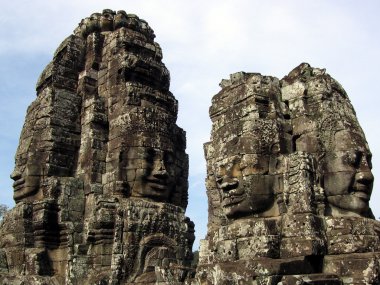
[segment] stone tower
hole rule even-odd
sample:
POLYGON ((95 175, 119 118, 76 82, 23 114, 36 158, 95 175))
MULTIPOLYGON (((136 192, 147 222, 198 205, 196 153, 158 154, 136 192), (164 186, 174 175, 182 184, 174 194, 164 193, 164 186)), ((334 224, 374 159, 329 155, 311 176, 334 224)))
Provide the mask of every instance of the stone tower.
POLYGON ((194 239, 194 225, 185 215, 188 196, 188 157, 185 152, 186 144, 185 132, 176 125, 178 102, 169 90, 170 75, 162 60, 162 50, 154 40, 154 32, 145 21, 123 11, 104 10, 84 19, 75 30, 58 48, 38 80, 36 100, 29 106, 16 155, 16 165, 11 177, 14 181, 14 198, 16 205, 4 218, 0 230, 0 284, 108 284, 179 284, 187 277, 192 259, 192 246, 194 239))
POLYGON ((342 86, 322 69, 314 68, 304 62, 281 80, 260 74, 239 72, 231 75, 230 79, 221 81, 222 90, 213 97, 210 112, 212 123, 211 141, 204 145, 207 164, 207 177, 206 182, 209 205, 208 233, 205 240, 201 241, 200 258, 194 284, 380 284, 380 222, 374 220, 369 204, 373 182, 371 170, 371 154, 363 132, 358 122, 353 108, 342 86))

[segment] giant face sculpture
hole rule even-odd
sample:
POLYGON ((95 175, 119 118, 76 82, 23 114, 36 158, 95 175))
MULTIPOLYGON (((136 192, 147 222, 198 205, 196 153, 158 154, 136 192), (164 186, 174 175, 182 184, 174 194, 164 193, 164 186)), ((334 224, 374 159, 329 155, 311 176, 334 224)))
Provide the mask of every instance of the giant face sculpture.
MULTIPOLYGON (((228 218, 232 219, 253 214, 264 212, 270 208, 274 200, 273 179, 272 175, 268 175, 269 167, 269 156, 254 154, 243 154, 233 151, 223 159, 215 163, 215 175, 217 188, 219 189, 221 200, 221 204, 224 213, 228 218)), ((252 137, 251 140, 258 140, 252 137)), ((237 148, 232 148, 232 150, 237 148)))
POLYGON ((37 159, 38 155, 32 155, 26 158, 27 161, 25 165, 20 164, 16 164, 15 168, 10 177, 15 181, 13 185, 14 191, 14 198, 16 203, 22 200, 35 195, 38 193, 41 180, 44 172, 45 172, 43 166, 38 158, 37 159))
POLYGON ((128 152, 127 159, 126 177, 130 187, 131 192, 131 196, 136 197, 149 198, 158 201, 166 202, 171 194, 172 194, 175 187, 175 172, 174 155, 172 151, 168 150, 163 150, 151 147, 131 147, 128 152))
POLYGON ((110 95, 115 105, 120 107, 109 116, 109 137, 114 139, 107 153, 109 164, 116 170, 120 187, 116 187, 118 192, 127 197, 145 198, 158 202, 168 202, 185 208, 187 204, 187 158, 185 151, 186 141, 184 132, 176 125, 177 111, 177 101, 169 91, 169 76, 165 77, 168 71, 164 64, 152 53, 146 53, 141 49, 135 47, 130 43, 131 34, 130 29, 141 32, 141 37, 148 37, 139 27, 140 20, 135 16, 119 12, 116 16, 115 25, 124 25, 129 28, 118 30, 117 45, 113 48, 113 53, 119 53, 121 60, 115 63, 116 68, 112 68, 109 75, 118 87, 110 95))
POLYGON ((212 123, 211 141, 205 145, 205 152, 207 164, 208 176, 207 184, 209 200, 211 201, 209 210, 211 214, 217 216, 220 223, 224 223, 226 217, 230 220, 248 216, 270 216, 276 214, 274 186, 274 176, 269 167, 269 162, 278 155, 280 148, 281 120, 277 119, 279 108, 274 99, 280 95, 279 90, 278 80, 274 78, 252 73, 240 72, 230 75, 230 80, 223 80, 221 84, 222 90, 213 97, 210 109, 210 116, 212 123))
POLYGON ((324 160, 324 188, 327 198, 330 207, 333 215, 353 215, 368 216, 369 206, 369 200, 371 195, 374 178, 371 171, 371 154, 366 143, 364 138, 360 135, 346 130, 342 130, 335 133, 331 149, 326 154, 324 160))
POLYGON ((43 93, 36 101, 32 103, 28 110, 25 123, 20 138, 20 143, 17 150, 15 158, 15 167, 10 176, 14 181, 13 187, 14 189, 14 199, 16 203, 26 199, 33 200, 37 198, 36 195, 41 194, 40 187, 41 181, 48 173, 49 164, 47 163, 51 150, 50 142, 43 139, 49 130, 47 126, 47 114, 49 98, 48 94, 43 93))

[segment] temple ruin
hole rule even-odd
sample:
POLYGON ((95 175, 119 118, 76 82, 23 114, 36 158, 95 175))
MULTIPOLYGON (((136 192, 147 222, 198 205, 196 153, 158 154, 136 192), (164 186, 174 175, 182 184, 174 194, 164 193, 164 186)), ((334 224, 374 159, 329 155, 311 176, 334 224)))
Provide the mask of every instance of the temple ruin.
POLYGON ((282 79, 257 73, 237 72, 220 82, 221 91, 213 97, 210 112, 212 127, 210 141, 204 144, 207 172, 206 185, 209 205, 207 236, 201 241, 198 265, 193 262, 194 223, 185 215, 188 199, 188 159, 185 132, 177 124, 178 102, 169 90, 170 75, 162 60, 162 51, 149 24, 135 15, 107 9, 83 19, 76 29, 57 49, 52 60, 43 71, 36 85, 37 97, 28 108, 15 159, 15 167, 12 173, 15 207, 8 212, 0 223, 0 284, 15 285, 27 284, 46 285, 68 284, 75 285, 169 284, 205 285, 222 284, 279 285, 312 284, 341 285, 380 284, 380 222, 375 220, 369 205, 374 179, 371 170, 371 152, 344 88, 324 70, 302 63, 282 79))
POLYGON ((207 164, 207 178, 206 182, 209 205, 208 233, 205 239, 201 241, 200 256, 195 284, 380 284, 380 245, 379 241, 380 223, 374 219, 369 204, 374 179, 371 170, 371 154, 363 132, 356 118, 355 112, 342 86, 323 69, 313 68, 306 62, 297 67, 281 80, 274 77, 253 73, 237 72, 221 82, 222 90, 213 97, 210 112, 212 123, 211 141, 204 145, 207 164))
POLYGON ((62 42, 37 82, 37 98, 28 108, 17 151, 15 168, 11 176, 14 181, 14 198, 16 205, 4 219, 0 232, 0 284, 108 284, 166 284, 167 280, 181 285, 190 270, 194 237, 194 224, 185 215, 188 199, 188 157, 185 152, 186 144, 185 132, 176 125, 178 102, 169 90, 170 75, 162 60, 162 50, 154 40, 154 32, 145 21, 123 11, 105 10, 84 19, 70 36, 62 42))

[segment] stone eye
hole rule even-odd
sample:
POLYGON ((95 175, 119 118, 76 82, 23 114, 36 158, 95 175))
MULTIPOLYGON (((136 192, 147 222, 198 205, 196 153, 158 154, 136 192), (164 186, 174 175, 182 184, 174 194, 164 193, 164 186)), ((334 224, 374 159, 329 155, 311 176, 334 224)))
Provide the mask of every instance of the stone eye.
POLYGON ((372 168, 372 154, 368 154, 366 157, 368 166, 371 170, 372 168))
POLYGON ((149 148, 145 153, 144 159, 148 162, 151 163, 153 163, 155 155, 155 150, 153 148, 149 148))
POLYGON ((360 165, 361 160, 363 155, 361 152, 356 151, 354 152, 348 153, 346 158, 347 158, 348 163, 354 167, 359 167, 360 165))

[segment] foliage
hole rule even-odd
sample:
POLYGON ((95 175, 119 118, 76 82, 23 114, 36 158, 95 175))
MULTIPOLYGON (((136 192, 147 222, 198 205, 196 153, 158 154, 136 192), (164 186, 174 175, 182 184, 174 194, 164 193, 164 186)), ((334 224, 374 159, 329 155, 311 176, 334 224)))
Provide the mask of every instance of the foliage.
POLYGON ((196 268, 199 260, 199 252, 198 250, 193 252, 193 256, 192 267, 195 268, 196 268))
POLYGON ((8 206, 3 204, 0 204, 0 219, 1 221, 3 217, 8 210, 8 206))

